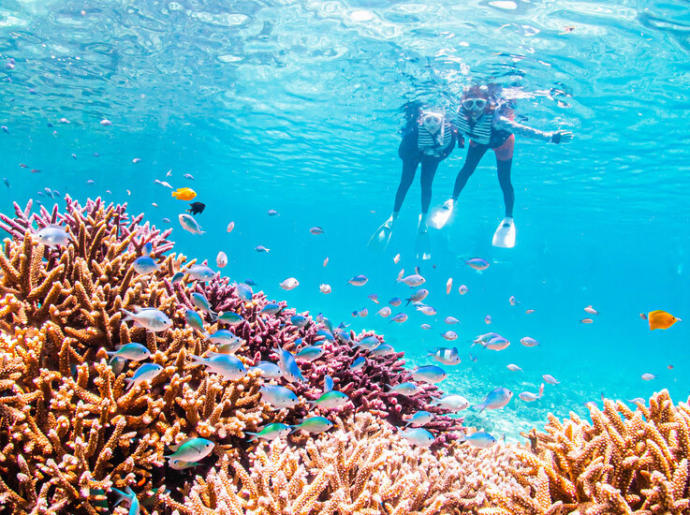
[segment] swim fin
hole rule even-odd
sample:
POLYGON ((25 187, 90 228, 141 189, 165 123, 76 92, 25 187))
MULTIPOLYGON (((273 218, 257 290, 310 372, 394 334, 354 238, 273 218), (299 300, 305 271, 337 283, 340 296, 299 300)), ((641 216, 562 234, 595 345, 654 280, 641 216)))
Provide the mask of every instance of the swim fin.
POLYGON ((429 218, 430 224, 433 227, 437 229, 442 229, 448 222, 453 212, 454 206, 454 200, 451 198, 444 202, 442 206, 434 208, 429 218))
POLYGON ((431 259, 431 250, 430 239, 427 222, 427 215, 424 214, 419 216, 419 222, 418 231, 415 243, 415 247, 416 259, 425 261, 431 259))
POLYGON ((516 229, 514 221, 512 217, 505 217, 500 223, 493 236, 492 245, 496 247, 505 248, 512 248, 515 246, 516 234, 516 229))
POLYGON ((370 238, 368 243, 368 247, 375 250, 385 250, 389 244, 392 233, 395 220, 394 216, 390 216, 384 223, 379 226, 370 238))

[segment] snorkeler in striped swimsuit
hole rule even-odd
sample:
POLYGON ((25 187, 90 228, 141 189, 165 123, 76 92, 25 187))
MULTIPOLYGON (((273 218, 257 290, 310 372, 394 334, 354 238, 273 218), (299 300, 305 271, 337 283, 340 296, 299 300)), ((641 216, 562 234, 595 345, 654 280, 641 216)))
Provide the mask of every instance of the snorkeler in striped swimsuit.
POLYGON ((511 182, 511 168, 515 138, 514 133, 558 144, 572 140, 572 133, 567 131, 544 132, 527 126, 514 121, 514 113, 509 103, 503 100, 488 86, 474 86, 468 87, 464 92, 454 124, 460 135, 466 135, 470 140, 467 155, 463 166, 456 178, 452 197, 445 202, 442 207, 434 210, 430 222, 433 227, 441 229, 448 221, 458 197, 486 151, 492 148, 496 157, 499 184, 503 193, 505 208, 505 216, 494 234, 493 246, 511 248, 515 245, 515 225, 513 219, 514 192, 511 182))
POLYGON ((420 102, 410 102, 404 106, 407 122, 403 132, 403 138, 398 150, 398 155, 403 161, 401 178, 395 198, 392 215, 375 231, 369 241, 369 247, 387 248, 401 207, 420 163, 421 163, 421 214, 419 215, 418 232, 416 247, 418 258, 430 260, 427 217, 430 204, 432 183, 439 163, 451 153, 457 141, 456 131, 445 115, 441 111, 423 108, 420 102))

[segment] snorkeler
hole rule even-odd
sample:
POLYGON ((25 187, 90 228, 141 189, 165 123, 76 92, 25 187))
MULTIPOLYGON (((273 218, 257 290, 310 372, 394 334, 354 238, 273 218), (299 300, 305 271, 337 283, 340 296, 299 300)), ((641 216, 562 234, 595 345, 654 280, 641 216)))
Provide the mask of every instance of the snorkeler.
MULTIPOLYGON (((426 260, 430 259, 427 216, 431 200, 433 178, 440 162, 450 154, 458 140, 456 131, 442 112, 423 108, 421 102, 409 102, 403 106, 406 120, 406 124, 402 131, 403 137, 398 150, 398 155, 403 161, 401 178, 395 198, 393 212, 388 218, 375 232, 369 240, 369 247, 387 248, 401 207, 414 178, 418 166, 421 162, 421 212, 419 216, 416 247, 417 257, 426 260)), ((463 140, 459 140, 459 147, 464 146, 463 140)))
POLYGON ((492 148, 496 157, 499 184, 503 193, 505 208, 505 217, 499 225, 494 235, 492 245, 499 247, 512 248, 515 244, 516 231, 513 216, 514 193, 511 181, 511 168, 515 138, 514 133, 531 137, 558 144, 572 140, 572 132, 558 130, 553 132, 540 131, 514 121, 514 113, 509 103, 500 97, 500 87, 475 85, 465 89, 454 124, 460 135, 467 135, 470 139, 468 151, 464 164, 456 178, 452 197, 445 202, 442 207, 434 210, 430 222, 433 227, 440 229, 448 222, 458 197, 486 151, 492 148))

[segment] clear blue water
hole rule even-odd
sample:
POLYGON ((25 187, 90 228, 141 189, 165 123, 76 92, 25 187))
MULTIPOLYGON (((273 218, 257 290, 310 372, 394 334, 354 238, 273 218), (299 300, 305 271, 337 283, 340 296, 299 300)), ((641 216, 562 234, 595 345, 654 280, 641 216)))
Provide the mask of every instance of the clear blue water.
MULTIPOLYGON (((9 132, 0 132, 0 177, 8 178, 11 188, 0 185, 0 210, 10 213, 12 201, 48 200, 37 193, 47 186, 80 199, 98 196, 128 205, 162 227, 169 216, 178 252, 214 262, 219 249, 231 257, 225 272, 238 281, 250 278, 273 299, 285 299, 295 308, 382 333, 414 364, 424 363, 426 350, 447 343, 440 337, 447 314, 457 316, 461 362, 440 386, 476 402, 496 386, 536 391, 545 372, 562 381, 530 405, 515 398, 502 411, 468 415, 468 422, 511 435, 544 419, 548 410, 563 416, 602 395, 627 400, 667 387, 678 401, 687 397, 690 387, 689 215, 690 157, 687 121, 690 110, 690 5, 686 2, 489 2, 301 1, 265 2, 4 0, 0 6, 0 122, 9 132), (400 268, 414 270, 413 243, 419 206, 418 178, 407 196, 395 240, 386 254, 373 254, 365 247, 370 234, 390 213, 401 170, 397 153, 400 105, 411 98, 446 106, 467 84, 491 79, 514 90, 519 111, 534 128, 573 130, 576 139, 568 145, 550 145, 519 137, 513 167, 519 244, 512 250, 492 248, 490 238, 503 212, 493 156, 486 156, 463 193, 453 225, 432 234, 433 265, 421 265, 438 316, 429 318, 408 308, 409 320, 399 325, 380 318, 367 295, 375 292, 383 302, 412 290, 394 281, 400 268), (153 179, 194 188, 208 208, 198 219, 207 233, 197 237, 182 231, 175 219, 186 206, 153 179), (665 331, 650 331, 639 313, 661 308, 687 320, 665 331), (470 346, 474 336, 492 330, 505 335, 513 344, 501 353, 470 346), (487 258, 493 265, 481 274, 463 264, 472 255, 487 258), (289 275, 298 278, 301 286, 287 293, 277 285, 289 275), (579 323, 590 303, 600 312, 591 326, 579 323), (366 274, 371 281, 360 289, 345 282, 355 274, 366 274), (518 343, 527 334, 542 344, 529 350, 518 343), (352 318, 351 311, 368 307, 368 318, 352 318), (314 237, 307 229, 320 224, 327 233, 314 237), (332 284, 331 295, 319 294, 320 283, 332 284), (455 279, 452 294, 444 294, 448 277, 455 279), (260 243, 272 249, 268 255, 253 251, 260 243), (508 372, 507 363, 519 364, 525 372, 508 372), (470 291, 461 297, 456 288, 464 282, 470 291), (639 376, 647 371, 657 377, 647 383, 639 376), (229 235, 224 228, 233 219, 237 227, 229 235), (403 255, 398 266, 391 259, 397 251, 403 255), (521 302, 515 307, 507 302, 512 294, 521 302)), ((434 183, 434 205, 447 198, 466 151, 455 152, 440 167, 434 183)))

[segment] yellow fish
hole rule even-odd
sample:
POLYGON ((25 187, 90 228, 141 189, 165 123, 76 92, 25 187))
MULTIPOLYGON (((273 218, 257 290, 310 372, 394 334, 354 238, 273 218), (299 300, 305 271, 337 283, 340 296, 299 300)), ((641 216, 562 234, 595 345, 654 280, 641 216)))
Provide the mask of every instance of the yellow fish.
POLYGON ((182 187, 184 188, 179 188, 175 191, 171 193, 172 196, 180 200, 187 201, 194 199, 197 195, 195 191, 187 187, 182 187))
POLYGON ((677 322, 682 320, 662 310, 656 310, 648 313, 647 317, 649 322, 650 330, 659 329, 666 329, 670 327, 677 322))

